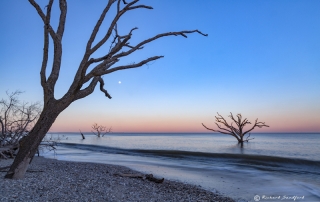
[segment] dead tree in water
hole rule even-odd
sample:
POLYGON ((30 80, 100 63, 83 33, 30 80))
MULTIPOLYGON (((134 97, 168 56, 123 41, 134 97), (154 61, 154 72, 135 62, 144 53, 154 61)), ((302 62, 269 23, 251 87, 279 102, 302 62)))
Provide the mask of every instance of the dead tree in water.
POLYGON ((198 30, 189 30, 174 32, 167 32, 156 35, 141 41, 135 44, 129 44, 134 32, 139 28, 135 27, 123 35, 118 29, 119 23, 124 15, 134 10, 145 9, 154 9, 149 6, 138 4, 139 0, 126 1, 120 0, 106 0, 106 4, 87 42, 84 53, 69 89, 66 89, 66 94, 59 99, 54 97, 56 83, 59 77, 62 61, 62 44, 66 21, 67 11, 67 0, 59 0, 59 18, 56 23, 51 23, 51 17, 57 15, 51 15, 51 12, 54 0, 49 0, 48 5, 43 9, 33 0, 29 0, 30 4, 34 7, 44 24, 43 29, 44 43, 42 64, 40 70, 40 82, 43 89, 44 98, 43 103, 43 109, 38 120, 28 136, 20 141, 20 146, 19 151, 5 178, 18 179, 23 178, 25 173, 41 142, 44 137, 61 112, 67 108, 70 104, 91 94, 99 83, 100 89, 107 98, 111 99, 110 95, 104 87, 105 83, 101 76, 122 70, 137 68, 164 57, 161 55, 149 57, 131 64, 117 64, 121 59, 143 49, 144 46, 163 37, 172 36, 181 36, 186 38, 188 34, 196 33, 207 36, 198 30), (107 29, 106 33, 98 34, 107 13, 111 20, 110 25, 107 29), (53 56, 52 65, 47 68, 49 60, 49 45, 53 44, 53 56), (58 24, 56 29, 51 25, 58 24), (97 36, 102 36, 98 40, 97 36), (50 39, 52 43, 49 43, 50 39))
POLYGON ((207 129, 212 131, 221 133, 233 136, 234 137, 238 140, 238 143, 248 142, 250 140, 255 138, 253 138, 249 139, 250 135, 250 133, 246 139, 244 139, 244 136, 250 132, 256 127, 262 128, 263 127, 270 127, 264 123, 266 122, 258 122, 258 119, 256 119, 254 124, 249 130, 245 131, 244 132, 244 127, 248 124, 252 124, 246 119, 242 120, 242 116, 241 114, 237 114, 237 118, 236 120, 231 112, 229 116, 236 125, 236 127, 233 126, 233 123, 229 124, 218 112, 218 116, 215 116, 216 120, 216 123, 215 123, 220 130, 217 130, 209 128, 202 123, 203 126, 207 129), (223 126, 219 125, 222 124, 223 126))
POLYGON ((83 133, 82 134, 81 130, 79 130, 83 140, 85 139, 85 137, 83 133))
POLYGON ((95 122, 92 126, 92 129, 96 131, 97 132, 91 131, 98 137, 102 137, 106 134, 111 132, 111 128, 107 129, 105 126, 99 125, 96 123, 95 122))

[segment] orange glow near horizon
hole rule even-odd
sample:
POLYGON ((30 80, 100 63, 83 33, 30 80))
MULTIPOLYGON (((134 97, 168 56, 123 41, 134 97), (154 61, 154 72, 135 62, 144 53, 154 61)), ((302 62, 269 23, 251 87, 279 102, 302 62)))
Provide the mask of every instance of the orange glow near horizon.
MULTIPOLYGON (((184 111, 175 112, 172 110, 160 111, 150 111, 146 112, 137 110, 133 113, 126 111, 126 114, 122 111, 118 112, 102 111, 99 113, 87 111, 81 111, 77 110, 78 105, 62 113, 57 119, 51 128, 49 132, 79 132, 80 129, 83 132, 91 132, 91 126, 95 123, 105 126, 108 128, 111 127, 113 132, 154 133, 205 133, 212 132, 205 129, 200 123, 204 123, 209 128, 217 129, 215 122, 214 113, 210 112, 199 113, 195 110, 190 112, 184 111)), ((243 118, 247 118, 252 124, 259 116, 258 121, 264 122, 271 127, 256 128, 251 132, 256 133, 284 133, 288 132, 292 133, 315 132, 320 132, 320 120, 317 119, 316 114, 307 116, 301 116, 300 112, 283 113, 278 111, 272 114, 268 112, 264 113, 260 112, 258 117, 254 112, 249 111, 242 114, 243 118)), ((230 120, 228 116, 228 112, 220 113, 230 124, 230 120)), ((245 127, 246 131, 253 125, 251 124, 245 127)))
MULTIPOLYGON (((110 125, 103 123, 108 123, 108 121, 101 121, 97 123, 112 128, 112 132, 137 133, 141 132, 142 133, 203 133, 212 132, 207 130, 201 125, 201 121, 191 120, 184 120, 164 119, 162 120, 140 120, 130 121, 126 120, 118 122, 110 122, 109 121, 110 125)), ((266 121, 266 124, 271 127, 256 128, 251 132, 256 133, 278 133, 285 133, 289 132, 291 133, 302 132, 320 132, 320 127, 315 123, 303 123, 297 124, 293 123, 289 125, 284 125, 276 121, 266 121)), ((58 121, 51 127, 50 132, 79 132, 80 129, 83 132, 91 132, 91 125, 95 122, 78 121, 74 120, 72 121, 58 121)), ((207 127, 217 129, 216 125, 212 122, 206 121, 208 122, 204 122, 207 127)), ((245 128, 246 130, 253 125, 249 125, 249 126, 245 128)))

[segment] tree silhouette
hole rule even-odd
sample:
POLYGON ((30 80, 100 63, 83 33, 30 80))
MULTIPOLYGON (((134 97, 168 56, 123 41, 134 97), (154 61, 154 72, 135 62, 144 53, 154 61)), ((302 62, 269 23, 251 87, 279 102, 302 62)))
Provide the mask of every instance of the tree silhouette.
POLYGON ((44 96, 43 109, 37 122, 28 135, 20 141, 20 146, 19 151, 5 178, 18 179, 23 177, 41 141, 48 131, 60 113, 68 107, 73 102, 91 94, 99 83, 100 90, 104 93, 105 96, 111 99, 110 95, 104 87, 103 75, 109 74, 117 71, 140 67, 150 62, 161 58, 164 56, 153 56, 131 64, 125 65, 116 65, 122 58, 142 49, 147 44, 163 37, 172 36, 180 36, 187 37, 187 34, 196 33, 207 36, 198 30, 189 30, 183 31, 162 33, 146 39, 134 45, 130 44, 130 40, 133 36, 133 32, 139 28, 133 27, 128 33, 124 34, 119 33, 118 28, 119 19, 125 14, 133 10, 144 9, 154 9, 149 6, 138 4, 139 0, 128 1, 120 0, 108 0, 107 3, 95 25, 87 43, 82 60, 81 60, 77 71, 70 86, 65 95, 58 99, 54 98, 55 85, 59 77, 62 57, 62 39, 64 34, 67 11, 67 0, 59 0, 60 15, 56 31, 51 24, 51 11, 54 0, 50 0, 44 11, 34 0, 29 0, 30 4, 34 7, 42 20, 44 24, 44 39, 43 58, 40 73, 40 78, 44 96), (107 14, 111 8, 115 8, 116 12, 107 31, 100 40, 96 39, 99 30, 107 14), (49 71, 48 67, 49 45, 49 37, 53 42, 53 59, 52 66, 49 71), (97 54, 98 50, 102 50, 107 41, 111 43, 110 49, 99 57, 95 57, 92 55, 97 54), (51 74, 47 75, 48 71, 51 74))
POLYGON ((242 115, 241 114, 237 114, 237 119, 235 118, 231 112, 230 111, 230 115, 227 117, 230 117, 233 122, 235 123, 236 127, 234 127, 232 121, 230 125, 218 112, 218 116, 215 116, 216 121, 215 125, 216 124, 219 129, 220 130, 217 130, 209 128, 202 123, 203 126, 208 130, 225 134, 230 135, 234 137, 238 140, 238 143, 248 142, 250 140, 255 138, 253 138, 249 139, 250 135, 249 131, 250 132, 256 127, 260 128, 265 127, 270 127, 264 123, 266 122, 258 122, 258 119, 256 119, 254 124, 249 130, 245 131, 244 128, 247 124, 251 124, 246 117, 243 121, 242 119, 242 115), (244 138, 245 134, 249 134, 245 140, 244 138))
POLYGON ((106 134, 111 132, 111 128, 107 129, 105 126, 99 125, 96 123, 95 122, 92 126, 92 128, 94 131, 91 131, 98 137, 102 137, 106 134), (95 130, 97 132, 94 132, 95 130))

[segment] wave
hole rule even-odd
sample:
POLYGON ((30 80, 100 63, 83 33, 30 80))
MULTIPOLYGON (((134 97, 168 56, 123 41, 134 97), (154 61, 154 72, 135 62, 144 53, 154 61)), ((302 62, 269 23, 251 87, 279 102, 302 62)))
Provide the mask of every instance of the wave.
POLYGON ((64 147, 90 151, 97 152, 116 154, 132 155, 147 156, 156 156, 174 158, 178 158, 182 159, 184 158, 202 160, 209 160, 216 159, 228 161, 229 160, 237 160, 238 163, 252 164, 256 164, 275 167, 277 166, 293 164, 297 166, 311 166, 320 169, 320 161, 315 161, 304 159, 292 158, 273 156, 262 155, 246 154, 219 153, 211 153, 191 151, 173 150, 155 150, 133 149, 126 149, 113 147, 94 145, 81 144, 71 143, 59 143, 59 145, 64 147))

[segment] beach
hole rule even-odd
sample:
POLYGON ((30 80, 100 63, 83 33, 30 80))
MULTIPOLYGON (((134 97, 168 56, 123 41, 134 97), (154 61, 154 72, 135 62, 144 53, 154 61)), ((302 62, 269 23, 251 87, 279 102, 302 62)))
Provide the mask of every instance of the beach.
MULTIPOLYGON (((113 134, 100 138, 86 133, 84 141, 78 133, 62 133, 60 134, 48 134, 48 139, 60 139, 55 151, 40 150, 40 154, 43 158, 36 157, 30 166, 25 179, 21 181, 5 180, 0 180, 0 196, 4 196, 1 201, 146 201, 256 201, 256 197, 260 197, 261 201, 294 201, 319 201, 320 197, 320 164, 318 143, 320 139, 320 134, 253 134, 255 141, 240 146, 227 136, 223 135, 199 134, 113 134), (157 183, 138 178, 122 177, 121 174, 153 174, 157 179, 165 178, 163 183, 157 183)), ((12 160, 0 160, 0 167, 10 165, 12 160)), ((2 179, 6 172, 0 171, 2 179)))
MULTIPOLYGON (((320 166, 319 149, 320 134, 251 134, 255 139, 241 147, 234 139, 222 134, 172 133, 143 133, 113 133, 101 138, 85 133, 86 139, 82 140, 80 133, 58 133, 56 134, 48 134, 48 139, 60 137, 60 141, 55 152, 40 152, 43 157, 67 161, 88 162, 120 165, 144 173, 150 173, 171 180, 199 186, 204 189, 216 193, 217 191, 238 201, 255 201, 254 196, 275 196, 279 197, 291 196, 304 197, 304 199, 299 199, 295 201, 320 201, 320 166)), ((280 201, 269 199, 267 201, 280 201)))
MULTIPOLYGON (((164 179, 163 183, 157 183, 140 178, 122 177, 121 174, 136 174, 141 175, 143 174, 123 166, 94 163, 78 162, 62 161, 54 159, 49 159, 41 157, 34 157, 34 158, 28 169, 24 179, 18 180, 4 179, 6 169, 1 169, 0 192, 0 201, 217 201, 230 202, 235 200, 228 197, 215 193, 203 189, 199 186, 187 184, 181 182, 164 179)), ((0 159, 0 168, 11 165, 12 159, 6 160, 0 159)), ((154 176, 160 179, 161 176, 154 176)))

